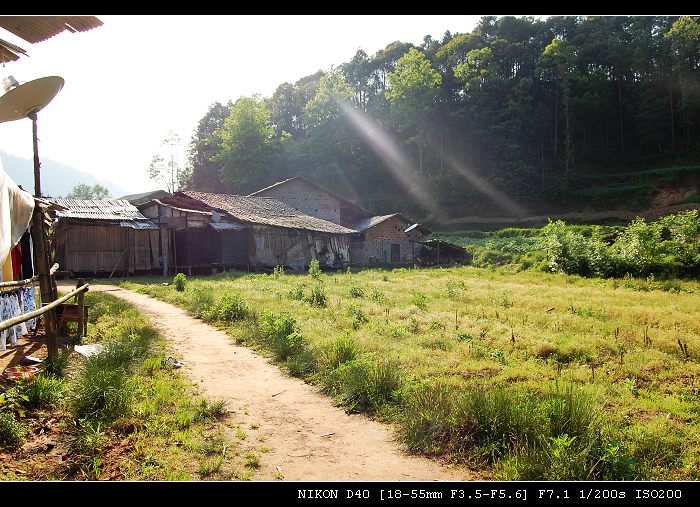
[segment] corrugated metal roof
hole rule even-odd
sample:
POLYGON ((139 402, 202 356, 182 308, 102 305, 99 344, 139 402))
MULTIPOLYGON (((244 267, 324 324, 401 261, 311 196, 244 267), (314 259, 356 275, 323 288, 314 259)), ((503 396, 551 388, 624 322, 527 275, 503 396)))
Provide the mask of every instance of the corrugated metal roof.
POLYGON ((0 16, 0 26, 17 36, 31 43, 37 43, 48 39, 66 30, 73 32, 83 32, 104 25, 96 16, 0 16))
POLYGON ((320 219, 307 215, 275 199, 267 197, 261 197, 241 196, 190 191, 186 191, 178 193, 196 199, 212 207, 225 211, 235 218, 244 222, 287 228, 338 234, 353 234, 357 231, 320 219))
POLYGON ((122 221, 118 224, 122 227, 126 227, 139 230, 157 230, 160 228, 150 221, 138 220, 139 221, 133 220, 135 221, 122 221))
POLYGON ((75 218, 93 220, 124 221, 142 220, 147 221, 148 219, 134 206, 125 200, 120 200, 104 199, 100 200, 92 199, 88 200, 78 199, 64 199, 56 198, 51 201, 67 209, 56 213, 57 217, 62 218, 75 218))
POLYGON ((222 222, 212 222, 208 224, 217 231, 238 230, 243 230, 249 227, 241 224, 222 222))
POLYGON ((352 227, 358 231, 363 232, 384 222, 394 217, 398 217, 408 224, 413 224, 408 228, 403 231, 408 232, 416 227, 428 235, 431 231, 425 227, 419 224, 413 222, 403 215, 399 213, 395 213, 389 215, 375 216, 364 219, 352 225, 352 227))

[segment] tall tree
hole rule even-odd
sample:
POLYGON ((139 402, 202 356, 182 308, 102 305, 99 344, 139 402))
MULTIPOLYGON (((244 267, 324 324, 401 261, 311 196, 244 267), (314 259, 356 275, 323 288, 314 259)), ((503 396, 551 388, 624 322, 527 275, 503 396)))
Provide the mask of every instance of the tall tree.
POLYGON ((423 173, 423 155, 429 136, 428 120, 431 114, 435 109, 438 92, 438 88, 442 81, 440 74, 434 69, 423 53, 412 47, 397 63, 394 71, 388 73, 387 77, 390 87, 385 94, 391 103, 392 113, 396 115, 405 130, 414 133, 408 139, 418 147, 419 163, 419 170, 423 173))
POLYGON ((173 131, 169 131, 161 143, 161 151, 153 156, 149 165, 148 172, 149 178, 153 181, 164 184, 168 192, 175 192, 184 187, 189 180, 191 175, 190 169, 180 161, 180 150, 182 142, 180 136, 173 131))
POLYGON ((219 102, 214 102, 209 108, 206 114, 199 122, 189 144, 188 153, 188 163, 191 169, 191 177, 186 186, 191 189, 202 191, 215 191, 221 188, 221 182, 219 172, 220 165, 211 159, 220 151, 219 139, 213 134, 223 127, 224 121, 230 112, 231 104, 223 105, 219 102))
POLYGON ((257 185, 263 180, 264 172, 272 161, 274 129, 271 123, 271 116, 263 99, 258 94, 251 97, 241 97, 232 106, 229 115, 225 120, 222 128, 216 131, 221 148, 218 154, 214 157, 214 161, 221 165, 220 176, 226 190, 237 193, 248 193, 256 189, 257 185))

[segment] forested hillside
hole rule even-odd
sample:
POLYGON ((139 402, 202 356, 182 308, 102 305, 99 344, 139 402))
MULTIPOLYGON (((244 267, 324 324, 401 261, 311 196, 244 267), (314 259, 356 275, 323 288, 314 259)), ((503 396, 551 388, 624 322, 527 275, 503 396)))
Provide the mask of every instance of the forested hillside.
POLYGON ((302 175, 351 198, 374 212, 403 211, 433 222, 473 214, 509 216, 628 205, 632 210, 651 206, 658 183, 688 187, 691 202, 700 177, 700 17, 610 17, 552 17, 542 20, 529 17, 483 17, 472 33, 446 34, 438 41, 427 35, 420 46, 395 40, 372 56, 359 49, 353 58, 340 66, 279 85, 271 97, 253 96, 211 105, 197 127, 190 144, 190 176, 185 185, 192 189, 245 194, 294 175, 302 175))

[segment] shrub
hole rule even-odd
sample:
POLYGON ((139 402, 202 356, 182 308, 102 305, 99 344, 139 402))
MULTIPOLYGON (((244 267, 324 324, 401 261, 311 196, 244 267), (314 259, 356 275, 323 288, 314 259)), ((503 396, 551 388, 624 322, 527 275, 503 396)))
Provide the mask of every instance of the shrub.
POLYGON ((173 284, 175 288, 178 292, 181 292, 185 290, 187 281, 186 276, 182 273, 178 273, 174 276, 173 280, 173 284))
POLYGON ((353 298, 362 298, 364 295, 364 291, 362 287, 361 286, 353 285, 349 290, 349 295, 353 298))
POLYGON ((279 313, 267 312, 262 316, 261 329, 265 342, 270 348, 277 360, 285 361, 288 357, 298 355, 304 347, 304 338, 295 319, 291 315, 284 313, 279 313))
POLYGON ((242 296, 238 293, 227 293, 222 297, 217 306, 217 312, 218 318, 226 322, 230 322, 246 318, 249 314, 249 309, 242 296))
POLYGON ((4 412, 0 412, 0 446, 13 447, 19 447, 25 440, 28 430, 22 423, 16 420, 14 414, 2 411, 4 412))
POLYGON ((370 362, 366 360, 356 359, 339 365, 332 376, 330 391, 338 396, 341 404, 345 406, 350 412, 377 412, 389 404, 396 404, 400 399, 400 390, 404 383, 398 363, 392 361, 370 362))
POLYGON ((362 324, 369 322, 369 318, 365 312, 358 306, 351 302, 347 309, 348 314, 352 319, 352 327, 356 330, 360 328, 362 324))
POLYGON ((376 287, 372 287, 370 293, 370 299, 375 302, 379 304, 382 304, 385 300, 386 299, 384 294, 380 289, 376 287))
POLYGON ((336 369, 342 364, 353 360, 358 356, 359 352, 358 348, 354 340, 350 336, 346 336, 337 339, 329 346, 324 350, 323 355, 325 366, 330 369, 336 369))
POLYGON ((294 287, 288 291, 288 298, 295 300, 300 300, 298 301, 304 300, 305 296, 304 292, 306 285, 303 283, 294 287))
POLYGON ((305 298, 307 302, 316 307, 323 308, 327 306, 327 297, 322 285, 320 283, 314 288, 313 288, 306 298, 305 298))

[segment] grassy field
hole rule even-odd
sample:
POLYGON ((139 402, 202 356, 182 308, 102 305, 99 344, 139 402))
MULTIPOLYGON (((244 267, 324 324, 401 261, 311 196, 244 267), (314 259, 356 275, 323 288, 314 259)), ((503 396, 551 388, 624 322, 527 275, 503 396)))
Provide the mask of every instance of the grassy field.
POLYGON ((672 289, 652 280, 602 280, 500 268, 455 267, 451 268, 376 270, 298 275, 229 273, 183 281, 178 291, 174 285, 162 286, 163 279, 134 279, 123 285, 184 307, 191 315, 219 325, 238 341, 268 353, 292 374, 317 384, 349 411, 365 412, 396 424, 408 450, 461 462, 499 479, 700 479, 700 387, 696 382, 700 352, 700 283, 674 280, 672 289))
POLYGON ((246 440, 246 434, 222 402, 201 397, 195 386, 183 374, 164 363, 168 353, 167 343, 142 315, 123 301, 103 293, 87 293, 86 302, 90 307, 88 335, 82 339, 82 344, 99 343, 105 347, 99 354, 84 358, 76 353, 62 354, 57 361, 44 365, 43 371, 31 379, 15 384, 7 383, 0 386, 0 476, 5 480, 250 480, 259 466, 263 445, 252 437, 246 440))

